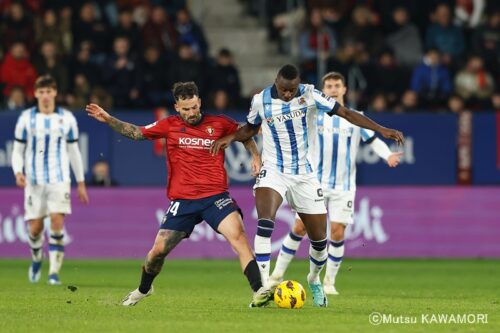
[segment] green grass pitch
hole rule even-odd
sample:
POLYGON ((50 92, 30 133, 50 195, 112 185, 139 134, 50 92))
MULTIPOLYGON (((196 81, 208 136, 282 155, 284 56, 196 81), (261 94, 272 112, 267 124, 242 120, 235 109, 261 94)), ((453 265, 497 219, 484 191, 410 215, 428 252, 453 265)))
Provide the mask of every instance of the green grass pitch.
MULTIPOLYGON (((167 260, 161 275, 155 280, 155 294, 145 299, 135 307, 125 308, 118 303, 129 291, 137 287, 140 274, 140 261, 111 260, 101 261, 73 260, 69 258, 65 262, 61 276, 64 286, 50 286, 46 284, 47 262, 44 263, 42 280, 37 284, 30 284, 27 280, 28 260, 0 260, 0 332, 192 332, 336 332, 500 332, 500 260, 347 260, 343 263, 337 283, 341 296, 329 296, 329 308, 314 308, 309 294, 304 308, 297 310, 278 309, 274 304, 267 308, 251 309, 247 307, 251 299, 251 292, 236 260, 167 260), (421 314, 471 314, 488 313, 488 324, 421 323, 421 314), (394 316, 416 316, 419 322, 415 324, 383 324, 373 327, 367 318, 373 311, 394 316), (72 292, 67 286, 74 286, 78 289, 72 292)), ((308 261, 299 260, 292 263, 286 278, 297 280, 307 288, 305 278, 308 268, 308 261)))

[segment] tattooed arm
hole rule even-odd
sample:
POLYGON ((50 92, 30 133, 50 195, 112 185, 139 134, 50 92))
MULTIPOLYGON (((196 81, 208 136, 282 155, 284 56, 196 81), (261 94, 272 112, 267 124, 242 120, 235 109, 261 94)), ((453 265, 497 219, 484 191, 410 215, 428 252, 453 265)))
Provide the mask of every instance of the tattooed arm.
POLYGON ((118 119, 111 116, 110 115, 110 120, 107 122, 109 125, 114 131, 134 140, 144 140, 146 139, 143 135, 139 127, 139 126, 125 122, 121 121, 118 119))
POLYGON ((134 140, 144 140, 146 139, 143 135, 139 127, 139 126, 122 121, 112 116, 99 106, 95 104, 90 104, 86 106, 86 110, 88 113, 88 115, 96 119, 101 122, 107 123, 114 131, 134 140))

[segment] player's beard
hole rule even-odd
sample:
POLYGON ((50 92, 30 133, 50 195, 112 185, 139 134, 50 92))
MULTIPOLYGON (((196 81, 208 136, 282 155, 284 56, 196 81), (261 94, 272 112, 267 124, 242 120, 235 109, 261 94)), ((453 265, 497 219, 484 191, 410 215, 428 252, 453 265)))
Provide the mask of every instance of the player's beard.
POLYGON ((187 122, 191 125, 196 125, 200 122, 202 117, 201 113, 199 114, 198 115, 187 118, 186 121, 187 122))

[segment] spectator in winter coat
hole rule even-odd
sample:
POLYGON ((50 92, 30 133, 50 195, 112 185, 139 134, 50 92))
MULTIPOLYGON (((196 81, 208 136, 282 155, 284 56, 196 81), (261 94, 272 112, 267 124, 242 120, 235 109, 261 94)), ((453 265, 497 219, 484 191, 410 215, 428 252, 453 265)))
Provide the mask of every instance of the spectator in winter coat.
POLYGON ((403 66, 412 67, 416 65, 421 61, 423 53, 421 39, 417 27, 409 21, 408 11, 404 7, 400 7, 393 11, 393 19, 398 27, 396 31, 387 36, 386 41, 387 44, 393 51, 398 63, 403 66))
POLYGON ((0 82, 4 85, 3 94, 5 96, 9 96, 11 91, 14 86, 18 86, 22 88, 24 93, 30 101, 33 100, 34 94, 33 89, 37 75, 36 69, 29 60, 25 44, 20 42, 16 42, 10 47, 10 51, 5 56, 4 60, 0 66, 0 82))
POLYGON ((432 19, 434 23, 429 26, 426 33, 426 49, 434 48, 438 49, 443 55, 446 63, 449 63, 453 60, 455 60, 462 55, 465 49, 465 42, 462 29, 454 25, 451 21, 451 16, 450 9, 447 4, 439 4, 434 11, 432 19))
POLYGON ((430 107, 442 105, 445 103, 451 91, 452 87, 448 68, 440 62, 440 53, 435 49, 430 49, 425 55, 422 63, 414 69, 411 81, 411 89, 417 93, 420 101, 422 102, 422 106, 426 106, 430 107))

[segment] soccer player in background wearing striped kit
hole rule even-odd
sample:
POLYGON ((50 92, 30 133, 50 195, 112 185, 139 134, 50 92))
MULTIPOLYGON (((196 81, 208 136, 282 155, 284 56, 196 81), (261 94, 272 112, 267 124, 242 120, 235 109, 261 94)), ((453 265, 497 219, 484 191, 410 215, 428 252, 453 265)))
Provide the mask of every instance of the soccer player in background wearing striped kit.
POLYGON ((268 87, 253 97, 246 124, 234 133, 215 141, 212 147, 212 153, 216 154, 220 149, 226 149, 232 141, 245 141, 257 134, 262 129, 263 140, 262 167, 254 188, 258 218, 257 233, 254 242, 254 248, 263 283, 272 289, 269 283, 271 240, 276 213, 285 198, 291 206, 298 214, 304 223, 311 243, 309 251, 310 259, 310 269, 307 279, 316 306, 327 307, 327 301, 319 275, 328 258, 326 233, 327 229, 326 212, 322 188, 308 159, 308 148, 313 142, 316 131, 316 115, 321 111, 330 116, 337 115, 356 125, 376 131, 386 138, 392 139, 399 143, 404 141, 403 133, 383 127, 358 112, 348 109, 308 84, 301 84, 298 69, 292 65, 285 65, 279 71, 273 85, 268 87))
MULTIPOLYGON (((326 294, 337 295, 338 293, 335 287, 335 280, 344 255, 344 236, 347 225, 353 224, 355 191, 356 191, 356 157, 361 140, 370 146, 379 157, 386 161, 389 167, 396 167, 400 162, 401 152, 391 152, 387 144, 375 136, 373 131, 358 127, 337 116, 329 117, 320 110, 317 117, 317 133, 315 143, 311 148, 311 158, 319 180, 322 186, 328 212, 328 217, 331 224, 330 233, 330 244, 328 248, 328 257, 323 286, 326 294)), ((294 256, 306 231, 305 226, 298 216, 294 226, 284 240, 273 271, 270 277, 270 285, 275 286, 281 282, 287 268, 294 256)), ((323 93, 335 99, 339 104, 344 105, 344 97, 347 89, 344 76, 336 72, 331 72, 322 77, 323 93)))
POLYGON ((78 144, 78 128, 76 120, 72 113, 56 105, 57 87, 55 79, 48 75, 38 77, 35 83, 35 96, 37 100, 37 105, 22 112, 18 119, 15 130, 15 139, 12 156, 12 166, 17 186, 23 188, 25 195, 24 200, 25 218, 28 222, 29 243, 32 255, 32 262, 29 268, 29 281, 35 283, 40 280, 43 255, 44 232, 44 217, 50 216, 49 251, 49 273, 48 284, 53 285, 60 285, 59 274, 64 259, 64 219, 66 215, 71 213, 70 190, 71 181, 70 174, 70 163, 78 185, 78 197, 84 204, 89 202, 84 180, 84 170, 81 155, 78 144))

